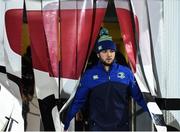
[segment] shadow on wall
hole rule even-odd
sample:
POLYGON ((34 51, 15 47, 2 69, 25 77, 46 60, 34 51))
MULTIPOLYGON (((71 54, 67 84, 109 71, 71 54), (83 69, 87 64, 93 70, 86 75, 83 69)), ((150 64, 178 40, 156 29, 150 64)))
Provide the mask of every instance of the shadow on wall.
POLYGON ((168 131, 180 131, 180 125, 176 119, 175 119, 174 115, 170 112, 168 110, 167 114, 169 118, 170 119, 167 119, 171 121, 168 123, 167 122, 167 127, 168 131))

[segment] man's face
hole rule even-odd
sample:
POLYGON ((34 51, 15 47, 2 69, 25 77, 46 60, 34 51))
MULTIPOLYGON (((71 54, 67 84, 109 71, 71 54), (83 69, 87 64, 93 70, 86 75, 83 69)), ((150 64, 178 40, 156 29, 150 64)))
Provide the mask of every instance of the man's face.
POLYGON ((115 51, 110 49, 106 49, 108 50, 104 50, 102 51, 98 54, 97 55, 101 62, 106 66, 110 66, 113 62, 115 58, 115 51))

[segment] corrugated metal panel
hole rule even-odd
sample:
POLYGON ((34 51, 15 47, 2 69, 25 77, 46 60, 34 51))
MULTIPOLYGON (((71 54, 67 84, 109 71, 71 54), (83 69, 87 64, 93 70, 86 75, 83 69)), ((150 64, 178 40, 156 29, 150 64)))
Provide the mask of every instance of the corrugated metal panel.
MULTIPOLYGON (((163 40, 161 44, 163 49, 162 59, 161 81, 161 85, 163 89, 163 95, 167 98, 180 98, 180 84, 179 86, 180 75, 179 77, 180 71, 179 69, 180 65, 180 59, 179 61, 180 53, 179 51, 180 47, 179 45, 180 41, 179 37, 180 33, 180 14, 178 13, 180 9, 180 1, 178 0, 164 0, 164 17, 163 36, 162 38, 163 40)), ((166 114, 167 115, 166 118, 167 123, 171 125, 176 127, 176 128, 180 129, 180 111, 167 111, 166 114)))

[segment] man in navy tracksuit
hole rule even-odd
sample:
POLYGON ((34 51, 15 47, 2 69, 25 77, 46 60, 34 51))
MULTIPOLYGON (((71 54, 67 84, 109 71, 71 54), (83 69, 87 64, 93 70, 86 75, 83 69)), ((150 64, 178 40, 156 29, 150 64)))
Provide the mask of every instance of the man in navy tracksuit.
POLYGON ((96 49, 97 55, 99 59, 99 63, 91 69, 86 71, 82 77, 79 86, 72 103, 69 110, 65 121, 65 125, 64 129, 67 130, 69 126, 70 121, 83 106, 88 102, 89 120, 89 130, 94 131, 101 131, 112 130, 121 131, 119 130, 128 131, 129 129, 129 97, 132 96, 136 100, 138 104, 142 106, 144 110, 147 110, 147 106, 137 85, 134 77, 132 73, 129 68, 122 66, 114 62, 115 57, 115 53, 116 47, 112 40, 111 36, 106 35, 102 35, 96 45, 96 49))

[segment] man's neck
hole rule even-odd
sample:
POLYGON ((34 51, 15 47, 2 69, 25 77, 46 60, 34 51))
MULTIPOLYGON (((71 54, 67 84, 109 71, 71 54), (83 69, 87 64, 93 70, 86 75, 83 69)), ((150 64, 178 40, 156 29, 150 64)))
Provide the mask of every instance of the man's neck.
POLYGON ((104 69, 108 72, 110 68, 110 66, 108 66, 104 65, 104 69))

